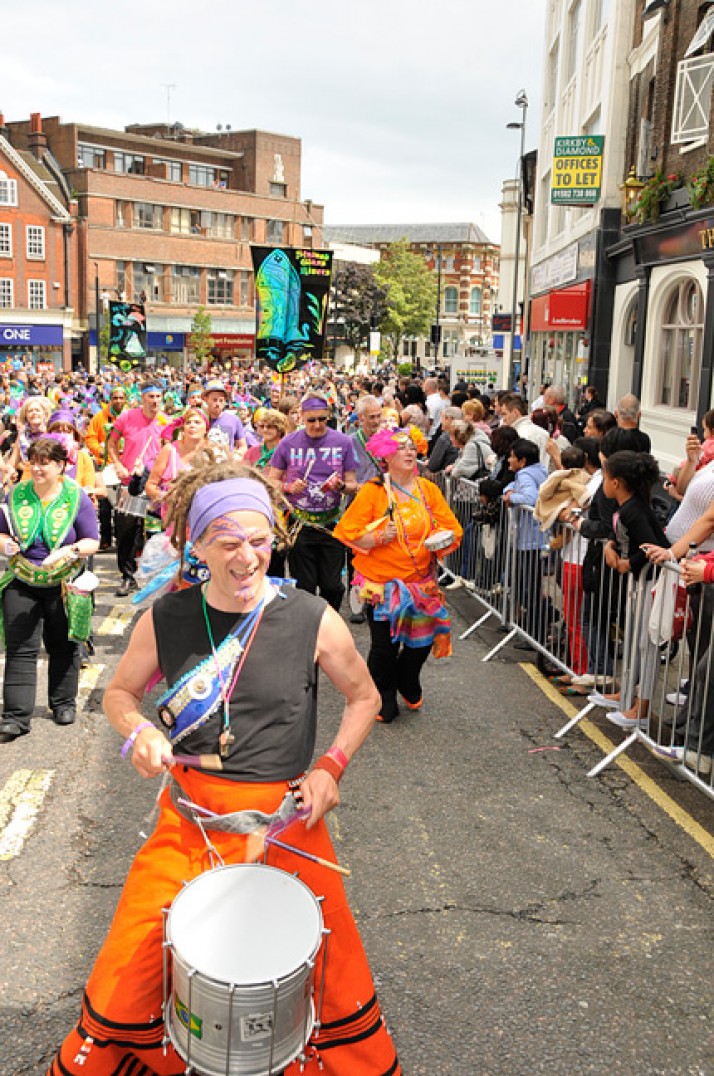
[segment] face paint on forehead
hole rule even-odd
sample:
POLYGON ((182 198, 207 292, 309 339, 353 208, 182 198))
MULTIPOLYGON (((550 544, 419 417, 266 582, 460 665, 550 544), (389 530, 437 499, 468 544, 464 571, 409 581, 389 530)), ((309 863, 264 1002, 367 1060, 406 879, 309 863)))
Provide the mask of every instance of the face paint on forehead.
POLYGON ((270 542, 272 535, 267 519, 264 526, 245 528, 238 522, 228 517, 220 517, 212 522, 207 529, 202 540, 205 545, 209 546, 220 540, 236 541, 241 542, 250 541, 264 535, 266 543, 270 542))

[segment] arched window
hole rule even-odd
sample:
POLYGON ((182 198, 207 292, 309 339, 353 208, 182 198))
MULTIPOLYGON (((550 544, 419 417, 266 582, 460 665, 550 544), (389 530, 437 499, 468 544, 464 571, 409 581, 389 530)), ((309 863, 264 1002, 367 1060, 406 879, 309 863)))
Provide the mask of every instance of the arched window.
POLYGON ((656 402, 669 407, 696 410, 703 335, 703 301, 700 286, 695 280, 685 278, 671 288, 665 299, 660 334, 661 341, 660 350, 659 385, 656 402))
POLYGON ((454 315, 458 313, 458 289, 454 286, 447 286, 444 290, 444 313, 454 315))
POLYGON ((470 292, 469 313, 472 316, 480 316, 482 308, 482 292, 480 287, 473 287, 470 292))

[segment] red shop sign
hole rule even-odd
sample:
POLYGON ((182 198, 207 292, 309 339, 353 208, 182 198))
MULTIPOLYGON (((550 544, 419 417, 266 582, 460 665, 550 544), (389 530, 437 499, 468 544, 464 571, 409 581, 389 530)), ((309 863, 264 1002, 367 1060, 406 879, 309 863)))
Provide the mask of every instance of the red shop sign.
POLYGON ((255 341, 255 336, 252 334, 214 334, 211 336, 213 348, 217 350, 224 350, 229 351, 233 350, 253 348, 255 341))

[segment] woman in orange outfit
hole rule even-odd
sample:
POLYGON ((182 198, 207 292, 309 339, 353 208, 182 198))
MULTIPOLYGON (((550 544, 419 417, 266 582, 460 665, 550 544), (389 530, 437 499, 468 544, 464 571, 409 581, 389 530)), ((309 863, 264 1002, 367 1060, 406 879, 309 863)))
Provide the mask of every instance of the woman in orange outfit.
POLYGON ((423 701, 420 672, 433 647, 436 658, 450 654, 450 621, 436 581, 437 558, 456 550, 462 538, 462 528, 436 485, 416 475, 417 447, 409 429, 384 429, 375 434, 365 446, 371 455, 384 462, 385 474, 363 485, 336 527, 333 535, 353 550, 355 581, 366 606, 371 638, 368 666, 382 697, 380 720, 388 724, 399 714, 398 694, 410 710, 420 709, 423 701), (435 553, 428 547, 427 538, 444 531, 444 546, 435 553))

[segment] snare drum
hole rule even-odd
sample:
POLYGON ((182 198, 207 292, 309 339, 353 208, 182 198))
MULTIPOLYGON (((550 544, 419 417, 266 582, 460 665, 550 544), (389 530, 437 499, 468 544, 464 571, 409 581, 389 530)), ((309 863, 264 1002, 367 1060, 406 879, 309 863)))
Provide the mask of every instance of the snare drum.
POLYGON ((112 506, 116 506, 119 494, 120 481, 115 468, 114 464, 108 464, 101 472, 101 477, 107 493, 107 499, 112 506))
POLYGON ((260 864, 238 864, 209 870, 188 884, 176 897, 165 919, 164 1021, 168 1037, 190 1071, 213 1076, 263 1076, 281 1072, 292 1061, 300 1057, 317 1021, 313 1004, 315 961, 325 933, 320 905, 306 884, 280 869, 260 864))
POLYGON ((450 546, 454 540, 454 532, 447 529, 443 529, 434 532, 425 539, 424 544, 427 549, 432 552, 437 552, 450 546))
POLYGON ((122 487, 116 506, 116 512, 143 519, 146 517, 149 506, 149 499, 145 494, 135 495, 131 495, 126 487, 122 487))

